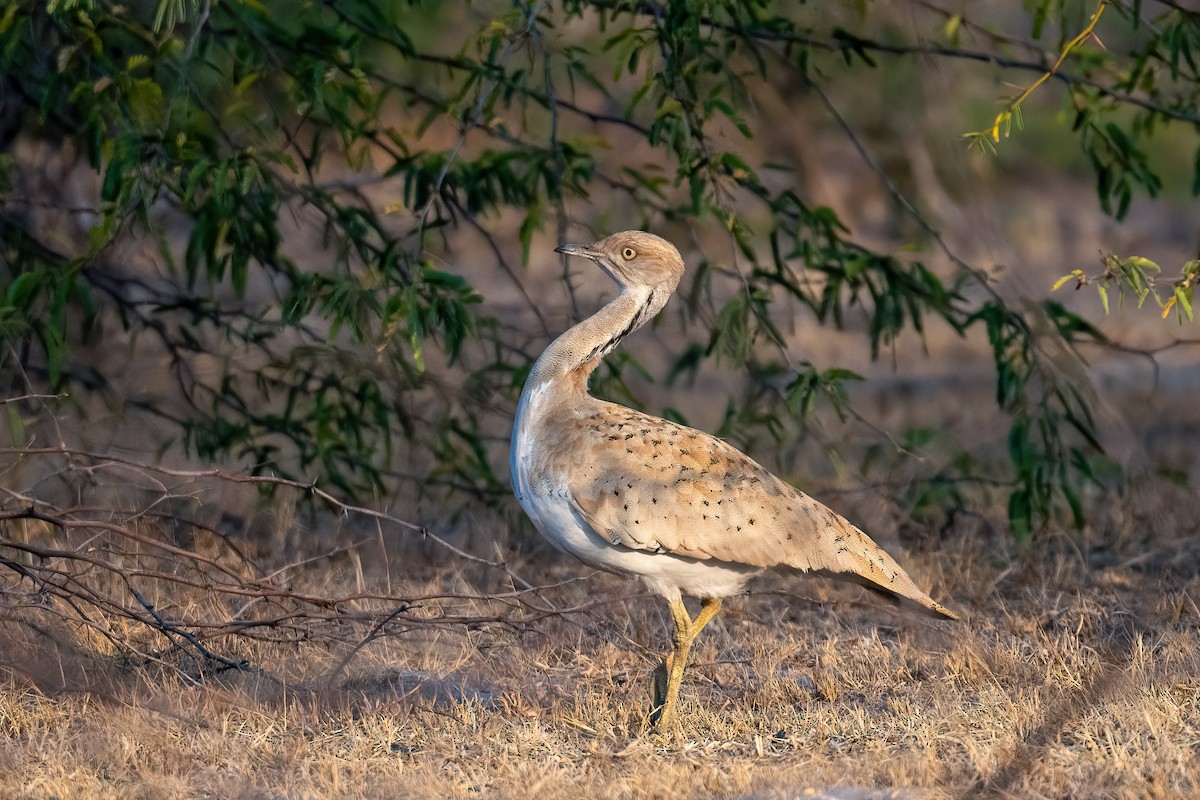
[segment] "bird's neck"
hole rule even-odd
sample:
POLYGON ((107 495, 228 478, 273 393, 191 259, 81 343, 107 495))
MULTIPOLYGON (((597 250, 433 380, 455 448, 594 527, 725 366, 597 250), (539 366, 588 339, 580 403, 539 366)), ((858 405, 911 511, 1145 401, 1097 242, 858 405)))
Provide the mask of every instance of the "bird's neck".
POLYGON ((674 287, 657 286, 624 288, 619 295, 592 316, 582 321, 559 336, 536 361, 528 379, 527 386, 535 386, 550 382, 563 383, 565 389, 586 393, 588 378, 606 355, 619 345, 622 340, 655 316, 663 308, 674 287))

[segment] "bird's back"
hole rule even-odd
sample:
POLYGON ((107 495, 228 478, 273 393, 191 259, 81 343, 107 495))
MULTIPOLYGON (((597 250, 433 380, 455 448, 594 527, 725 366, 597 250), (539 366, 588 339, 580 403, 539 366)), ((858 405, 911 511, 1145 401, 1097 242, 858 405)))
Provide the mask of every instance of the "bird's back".
POLYGON ((955 616, 919 589, 900 566, 867 535, 839 515, 776 476, 729 444, 702 431, 591 398, 584 407, 557 417, 557 446, 543 450, 546 468, 562 476, 576 513, 602 538, 626 548, 757 568, 780 568, 825 574, 865 585, 916 609, 941 617, 955 616))

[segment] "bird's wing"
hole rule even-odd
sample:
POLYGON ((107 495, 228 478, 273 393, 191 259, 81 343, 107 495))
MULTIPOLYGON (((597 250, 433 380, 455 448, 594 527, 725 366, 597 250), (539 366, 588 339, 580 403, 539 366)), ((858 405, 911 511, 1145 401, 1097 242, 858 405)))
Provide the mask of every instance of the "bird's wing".
POLYGON ((900 566, 868 536, 835 512, 783 481, 737 449, 704 432, 607 403, 607 409, 577 428, 582 439, 574 444, 577 458, 568 470, 568 489, 577 512, 602 538, 628 548, 763 567, 785 567, 858 582, 939 616, 953 616, 919 589, 900 566))

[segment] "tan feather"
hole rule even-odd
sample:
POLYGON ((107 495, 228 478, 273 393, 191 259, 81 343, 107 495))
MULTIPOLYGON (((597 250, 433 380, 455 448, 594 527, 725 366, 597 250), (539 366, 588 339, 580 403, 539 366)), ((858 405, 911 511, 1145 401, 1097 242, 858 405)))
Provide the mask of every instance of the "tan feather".
POLYGON ((916 586, 902 568, 865 533, 819 502, 780 479, 731 445, 707 433, 612 404, 595 401, 597 408, 570 427, 564 463, 556 465, 566 476, 570 495, 581 516, 601 538, 625 547, 698 559, 819 573, 859 583, 934 616, 957 618, 916 586), (586 460, 573 456, 587 452, 586 460))

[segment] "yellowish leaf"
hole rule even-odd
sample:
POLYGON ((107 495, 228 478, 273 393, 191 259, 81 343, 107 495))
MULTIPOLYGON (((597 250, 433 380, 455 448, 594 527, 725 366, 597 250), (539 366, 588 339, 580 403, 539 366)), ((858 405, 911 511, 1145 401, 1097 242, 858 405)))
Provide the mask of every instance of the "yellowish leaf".
POLYGON ((1059 278, 1052 286, 1052 291, 1056 291, 1072 279, 1081 280, 1084 276, 1081 270, 1077 269, 1059 278))

